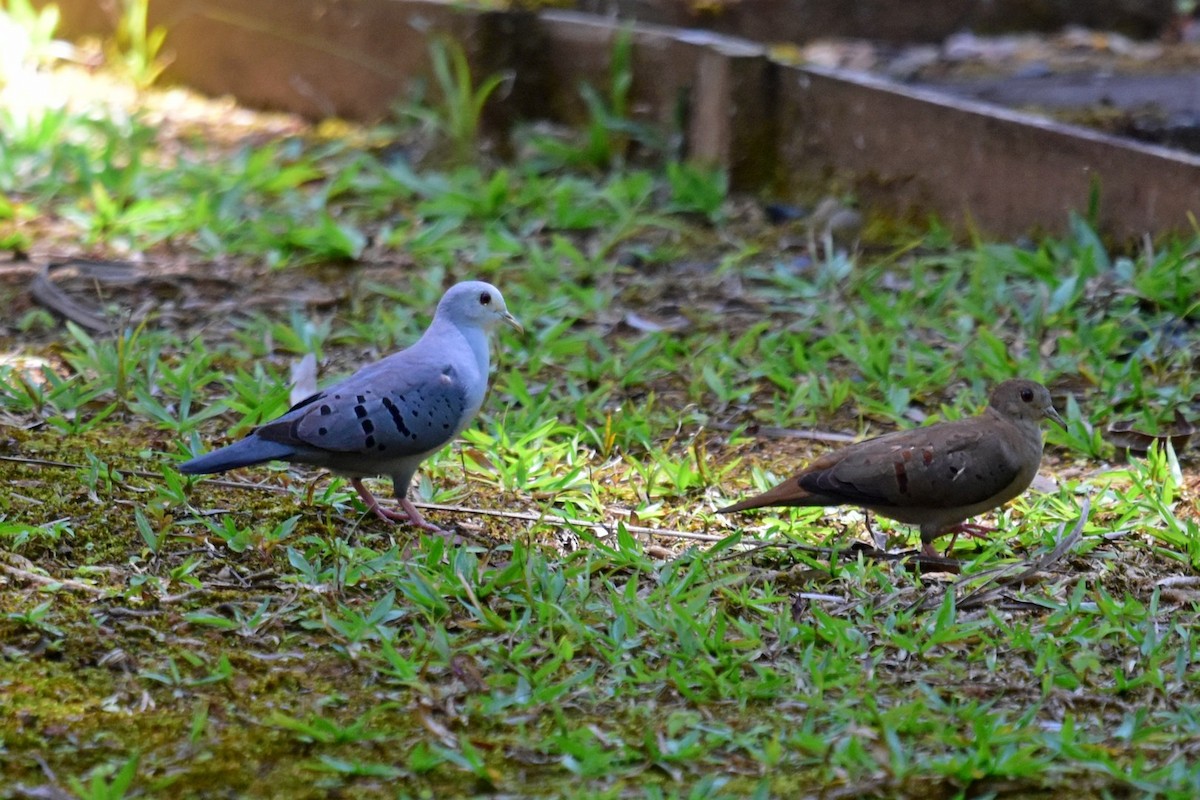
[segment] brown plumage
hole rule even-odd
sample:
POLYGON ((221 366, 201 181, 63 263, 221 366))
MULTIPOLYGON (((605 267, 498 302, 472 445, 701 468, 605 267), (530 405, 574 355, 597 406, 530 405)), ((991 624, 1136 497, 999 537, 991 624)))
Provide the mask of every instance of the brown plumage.
POLYGON ((717 510, 724 513, 769 506, 818 506, 857 505, 890 519, 919 526, 924 553, 933 554, 931 541, 941 535, 978 529, 964 524, 964 520, 1000 506, 1021 494, 1036 476, 1043 450, 1040 420, 1048 418, 1064 426, 1044 385, 1028 380, 1008 380, 994 387, 986 410, 979 416, 890 433, 827 453, 769 491, 717 510))

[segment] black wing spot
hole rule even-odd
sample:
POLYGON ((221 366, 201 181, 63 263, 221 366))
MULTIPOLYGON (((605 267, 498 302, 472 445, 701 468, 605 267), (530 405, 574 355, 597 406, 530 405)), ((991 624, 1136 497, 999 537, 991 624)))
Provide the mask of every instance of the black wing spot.
POLYGON ((342 396, 339 394, 335 394, 334 397, 335 400, 340 400, 342 396))
POLYGON ((329 416, 332 412, 332 408, 328 405, 321 405, 319 411, 322 416, 329 416))
POLYGON ((382 443, 377 444, 377 449, 382 452, 386 450, 386 444, 382 443))
POLYGON ((368 435, 365 440, 365 446, 368 448, 374 447, 376 443, 375 439, 372 435, 368 435))
POLYGON ((398 433, 402 436, 410 436, 412 435, 406 424, 398 406, 389 398, 384 396, 381 401, 383 406, 388 412, 398 433))
POLYGON ((362 419, 361 424, 364 433, 369 434, 373 433, 374 429, 374 425, 372 419, 362 419))
POLYGON ((360 419, 367 417, 368 413, 364 405, 356 405, 355 410, 356 416, 360 419))
POLYGON ((356 398, 357 402, 361 404, 366 402, 366 396, 361 394, 356 396, 356 398))
POLYGON ((325 397, 324 393, 317 392, 292 405, 289 409, 289 411, 293 411, 311 404, 325 397))
POLYGON ((328 433, 328 429, 325 427, 320 427, 318 430, 318 435, 321 436, 326 436, 328 433))

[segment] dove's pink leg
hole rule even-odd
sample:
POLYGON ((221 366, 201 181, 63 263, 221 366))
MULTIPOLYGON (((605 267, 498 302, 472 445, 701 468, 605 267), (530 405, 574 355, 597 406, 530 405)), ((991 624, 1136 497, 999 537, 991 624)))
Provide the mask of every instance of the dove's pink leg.
MULTIPOLYGON (((989 534, 995 533, 997 529, 994 527, 971 523, 962 522, 942 533, 951 533, 952 535, 950 542, 945 551, 947 556, 951 552, 959 534, 964 534, 974 538, 987 539, 989 534)), ((927 545, 930 552, 926 554, 935 554, 931 545, 927 545)))
POLYGON ((405 498, 400 499, 400 503, 405 513, 396 512, 382 507, 372 493, 366 488, 361 479, 353 478, 351 483, 369 510, 385 521, 392 522, 407 522, 421 529, 443 535, 449 535, 448 532, 425 520, 413 504, 405 498))
POLYGON ((416 507, 406 498, 402 498, 398 501, 407 513, 407 518, 411 524, 417 527, 430 532, 445 536, 450 536, 450 533, 425 520, 416 507))
POLYGON ((996 533, 997 529, 996 527, 964 522, 952 529, 956 533, 962 533, 975 538, 988 538, 988 535, 996 533))
POLYGON ((385 521, 394 522, 408 522, 410 518, 408 514, 391 511, 382 507, 372 493, 366 488, 361 479, 352 477, 351 483, 369 510, 385 521))

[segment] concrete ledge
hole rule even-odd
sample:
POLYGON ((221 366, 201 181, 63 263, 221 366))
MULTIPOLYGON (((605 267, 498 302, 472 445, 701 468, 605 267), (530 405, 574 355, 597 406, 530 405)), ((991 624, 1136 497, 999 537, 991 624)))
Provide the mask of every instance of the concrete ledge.
POLYGON ((576 0, 576 9, 588 13, 674 27, 699 28, 761 42, 806 42, 814 38, 844 37, 893 42, 940 41, 961 30, 988 33, 1038 30, 1050 31, 1073 25, 1114 30, 1142 39, 1160 35, 1176 16, 1175 0, 936 0, 719 0, 707 3, 694 0, 576 0))
POLYGON ((1190 231, 1189 213, 1200 213, 1200 157, 1121 139, 991 105, 903 87, 877 78, 835 70, 806 69, 790 73, 781 93, 783 126, 790 131, 779 156, 801 183, 829 180, 849 185, 868 205, 881 205, 905 217, 930 209, 960 232, 971 225, 984 233, 1009 237, 1032 231, 1062 232, 1071 211, 1085 209, 1094 184, 1100 193, 1100 229, 1122 239, 1168 230, 1190 231))
MULTIPOLYGON (((961 232, 971 227, 989 236, 1012 237, 1036 230, 1063 231, 1071 209, 1084 209, 1094 184, 1100 189, 1102 232, 1122 240, 1165 231, 1191 231, 1189 213, 1200 213, 1200 158, 1111 137, 1000 108, 841 71, 800 68, 773 62, 759 44, 703 31, 616 22, 574 12, 499 12, 472 10, 430 0, 157 0, 151 4, 152 24, 168 25, 167 47, 176 57, 167 76, 212 94, 232 94, 246 104, 315 116, 339 115, 369 121, 385 116, 413 79, 428 73, 428 42, 434 34, 452 35, 467 47, 476 76, 507 70, 513 77, 512 90, 488 106, 487 121, 499 133, 518 118, 578 122, 586 118, 578 87, 585 81, 604 91, 615 40, 622 28, 630 30, 633 47, 632 111, 640 118, 683 133, 688 157, 728 168, 735 189, 826 193, 832 188, 854 190, 870 208, 911 219, 936 214, 961 232)), ((67 31, 76 34, 108 25, 92 0, 59 0, 67 31)))

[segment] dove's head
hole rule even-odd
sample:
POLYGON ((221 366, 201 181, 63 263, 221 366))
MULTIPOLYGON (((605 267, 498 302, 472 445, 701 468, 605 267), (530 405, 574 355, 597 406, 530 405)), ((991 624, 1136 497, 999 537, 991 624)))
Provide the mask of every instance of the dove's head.
POLYGON ((1004 416, 1014 420, 1029 420, 1036 423, 1043 419, 1050 419, 1065 428, 1066 424, 1054 408, 1050 394, 1046 387, 1034 381, 1019 379, 1003 381, 993 389, 989 399, 989 405, 1004 416))
POLYGON ((437 306, 436 315, 445 317, 458 326, 469 325, 489 330, 502 322, 510 325, 522 333, 524 328, 508 310, 504 299, 499 290, 490 284, 482 281, 465 281, 455 285, 447 291, 437 306))

